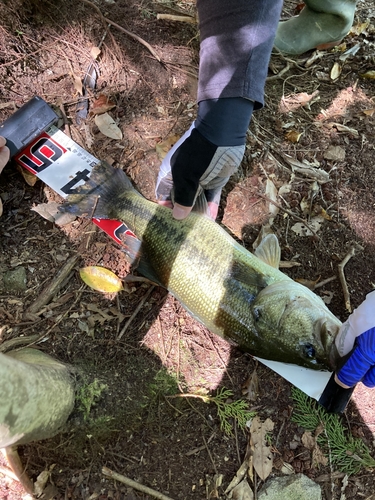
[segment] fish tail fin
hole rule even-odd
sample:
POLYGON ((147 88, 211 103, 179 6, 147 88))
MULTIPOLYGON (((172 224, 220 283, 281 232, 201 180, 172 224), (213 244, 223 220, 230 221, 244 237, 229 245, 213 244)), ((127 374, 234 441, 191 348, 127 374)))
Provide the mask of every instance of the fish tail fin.
POLYGON ((115 206, 115 202, 122 196, 123 197, 131 192, 136 195, 141 196, 133 187, 130 180, 122 170, 113 167, 107 163, 102 161, 95 165, 87 182, 81 186, 78 187, 75 193, 69 195, 64 203, 59 210, 63 212, 67 212, 79 216, 85 216, 91 218, 105 218, 107 219, 116 218, 112 212, 115 206))

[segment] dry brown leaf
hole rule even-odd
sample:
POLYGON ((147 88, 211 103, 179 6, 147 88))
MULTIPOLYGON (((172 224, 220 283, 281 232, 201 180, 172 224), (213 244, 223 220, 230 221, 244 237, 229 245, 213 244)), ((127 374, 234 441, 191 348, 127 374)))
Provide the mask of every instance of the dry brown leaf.
POLYGON ((328 173, 323 170, 316 167, 317 166, 304 160, 302 162, 296 159, 284 154, 283 157, 287 163, 291 166, 293 172, 296 172, 300 174, 304 175, 309 178, 314 179, 319 183, 323 184, 329 182, 330 178, 328 173))
POLYGON ((295 143, 299 142, 300 139, 303 134, 303 132, 299 132, 296 130, 292 129, 285 134, 285 138, 290 141, 290 142, 295 143))
POLYGON ((315 434, 314 432, 316 438, 321 434, 323 433, 325 427, 323 423, 320 423, 317 428, 316 427, 315 434))
POLYGON ((325 219, 326 220, 331 221, 332 219, 332 218, 326 211, 326 210, 321 207, 320 206, 320 210, 319 215, 325 219))
POLYGON ((325 466, 328 464, 328 460, 327 458, 321 450, 319 446, 316 443, 316 445, 312 452, 312 460, 313 464, 319 466, 320 464, 324 466, 325 466))
POLYGON ((365 31, 368 27, 370 23, 370 22, 368 19, 367 21, 353 25, 350 31, 350 35, 358 36, 359 35, 365 31))
POLYGON ((90 112, 90 114, 94 115, 106 113, 108 111, 114 108, 117 105, 112 101, 111 101, 109 97, 103 94, 100 94, 97 99, 95 99, 92 105, 90 112))
POLYGON ((48 470, 44 470, 39 474, 35 483, 34 484, 34 493, 36 497, 40 497, 42 495, 48 481, 51 474, 52 473, 48 470))
POLYGON ((31 210, 35 211, 37 213, 45 219, 51 222, 55 222, 55 215, 59 213, 58 208, 61 204, 60 204, 56 202, 51 202, 47 203, 39 204, 31 208, 31 210))
POLYGON ((221 474, 216 474, 212 477, 206 474, 206 497, 208 500, 211 499, 218 499, 219 497, 219 488, 221 487, 222 483, 223 475, 221 474))
POLYGON ((95 115, 95 119, 94 120, 100 131, 101 132, 108 137, 113 138, 111 139, 121 140, 123 136, 121 131, 111 116, 107 112, 99 115, 95 115))
POLYGON ((310 199, 305 197, 301 200, 300 205, 301 209, 304 215, 308 214, 310 212, 310 208, 311 204, 310 203, 310 199))
POLYGON ((273 456, 270 448, 266 443, 266 435, 273 430, 274 424, 271 419, 267 418, 263 424, 258 417, 255 417, 251 423, 250 432, 250 443, 253 454, 253 465, 256 472, 263 481, 268 477, 272 470, 273 462, 273 456))
POLYGON ((369 109, 363 110, 363 113, 368 116, 373 116, 375 112, 375 108, 373 108, 369 109))
POLYGON ((99 47, 95 46, 94 45, 91 49, 90 54, 93 59, 97 59, 97 58, 100 54, 101 53, 101 49, 99 47))
POLYGON ((247 399, 250 401, 254 401, 257 399, 259 392, 259 381, 257 373, 256 368, 255 368, 252 373, 245 382, 242 387, 242 393, 245 397, 247 399))
POLYGON ((351 134, 355 136, 355 137, 359 137, 359 134, 357 130, 355 129, 342 124, 336 123, 334 123, 335 128, 340 132, 346 132, 351 134))
MULTIPOLYGON (((276 203, 277 201, 278 192, 274 184, 271 179, 267 178, 266 185, 265 194, 268 198, 276 203)), ((268 202, 268 211, 271 217, 270 225, 272 225, 273 218, 278 214, 279 210, 278 205, 277 207, 274 203, 270 202, 269 204, 268 202)))
POLYGON ((330 129, 335 128, 340 132, 347 133, 348 133, 356 137, 359 137, 359 134, 357 130, 353 128, 347 126, 336 122, 314 122, 314 125, 318 127, 322 127, 330 129))
POLYGON ((312 451, 316 445, 316 439, 312 434, 310 431, 306 431, 302 436, 301 441, 304 446, 309 450, 312 451))
MULTIPOLYGON (((316 436, 315 438, 310 431, 306 431, 302 436, 301 440, 303 445, 312 452, 312 460, 313 464, 318 466, 320 465, 327 465, 328 461, 319 447, 316 440, 316 436)), ((315 430, 315 435, 318 436, 322 431, 324 429, 320 426, 315 430)))
POLYGON ((320 216, 316 216, 316 217, 311 218, 307 225, 303 223, 299 222, 295 224, 291 227, 291 230, 301 237, 312 236, 314 235, 311 230, 311 229, 316 232, 314 233, 318 232, 321 226, 324 219, 320 216))
POLYGON ((307 68, 311 66, 312 64, 318 60, 319 60, 324 56, 324 52, 323 51, 315 50, 308 60, 306 61, 305 66, 307 68))
POLYGON ((225 494, 228 494, 243 480, 247 473, 249 465, 248 460, 245 460, 237 471, 236 474, 228 486, 225 491, 225 494))
POLYGON ((309 280, 302 278, 297 278, 294 280, 312 290, 313 291, 316 287, 316 286, 320 279, 320 277, 316 280, 309 280))
POLYGON ((345 160, 346 153, 344 148, 340 146, 335 146, 331 145, 325 152, 324 154, 324 158, 328 160, 338 161, 342 161, 345 160))
POLYGON ((288 268, 298 267, 302 265, 302 264, 296 261, 280 261, 279 267, 280 269, 283 268, 287 269, 288 268))
POLYGON ((73 74, 72 75, 73 81, 73 85, 75 90, 78 94, 82 96, 83 95, 82 86, 82 82, 81 78, 73 74))
POLYGON ((283 462, 283 464, 280 470, 283 474, 288 475, 290 475, 295 474, 295 470, 292 465, 286 462, 283 462))
POLYGON ((362 74, 360 74, 360 77, 367 79, 375 79, 375 70, 370 70, 372 71, 368 71, 362 74))
POLYGON ((156 144, 156 151, 160 160, 162 161, 168 152, 175 143, 179 140, 180 136, 175 134, 168 137, 167 138, 167 139, 162 142, 156 144))
POLYGON ((228 498, 234 500, 252 500, 254 499, 254 495, 252 490, 249 485, 246 479, 243 479, 231 492, 228 498))
POLYGON ((337 62, 335 62, 331 70, 330 75, 331 80, 336 80, 341 75, 342 69, 341 65, 337 62))
POLYGON ((16 101, 7 101, 9 102, 0 103, 0 109, 3 109, 9 107, 13 107, 14 110, 18 109, 17 108, 15 102, 16 101))
POLYGON ((17 168, 23 177, 26 183, 30 186, 34 186, 35 184, 38 180, 38 178, 28 170, 24 168, 19 165, 17 165, 17 168))
POLYGON ((40 215, 47 220, 55 223, 56 225, 61 226, 68 224, 75 220, 76 216, 72 214, 67 213, 63 213, 59 211, 60 203, 54 202, 47 202, 49 203, 38 204, 30 209, 34 211, 40 215))
POLYGON ((291 95, 286 97, 282 97, 279 106, 279 110, 281 113, 285 113, 296 110, 303 106, 310 106, 314 102, 319 99, 319 91, 317 90, 311 94, 309 94, 304 92, 296 94, 291 95))

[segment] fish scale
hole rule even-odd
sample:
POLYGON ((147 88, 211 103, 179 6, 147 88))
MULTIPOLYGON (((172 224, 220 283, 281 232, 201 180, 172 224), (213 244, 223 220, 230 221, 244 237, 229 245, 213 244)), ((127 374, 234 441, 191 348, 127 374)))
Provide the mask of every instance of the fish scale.
POLYGON ((286 362, 317 369, 333 369, 337 357, 334 346, 334 340, 341 323, 328 309, 321 299, 306 287, 296 282, 267 262, 278 265, 279 249, 276 237, 271 234, 262 242, 254 255, 234 240, 224 229, 204 215, 192 212, 184 221, 175 220, 170 209, 147 200, 135 190, 123 171, 100 162, 94 168, 88 181, 74 194, 70 195, 61 210, 79 215, 120 220, 130 228, 141 242, 140 254, 136 260, 141 273, 168 289, 191 315, 213 332, 236 343, 243 349, 260 358, 286 362))

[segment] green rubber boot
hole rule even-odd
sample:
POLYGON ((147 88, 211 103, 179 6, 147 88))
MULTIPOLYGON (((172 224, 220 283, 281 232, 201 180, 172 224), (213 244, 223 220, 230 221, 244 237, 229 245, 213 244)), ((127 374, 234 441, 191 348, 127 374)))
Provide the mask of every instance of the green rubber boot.
POLYGON ((343 37, 347 35, 351 28, 353 22, 357 0, 305 0, 306 5, 298 16, 292 18, 284 22, 280 22, 277 31, 274 46, 285 54, 298 55, 315 48, 326 49, 331 48, 340 43, 343 37))

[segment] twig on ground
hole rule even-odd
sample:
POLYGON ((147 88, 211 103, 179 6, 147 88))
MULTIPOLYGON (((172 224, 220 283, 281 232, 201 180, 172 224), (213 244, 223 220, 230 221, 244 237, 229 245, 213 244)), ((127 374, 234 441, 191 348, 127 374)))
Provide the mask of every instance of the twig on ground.
POLYGON ((71 135, 69 122, 65 112, 64 105, 64 104, 61 99, 59 103, 59 108, 62 116, 64 129, 64 133, 70 138, 71 138, 71 135))
POLYGON ((0 466, 0 474, 2 474, 12 479, 12 480, 19 481, 19 479, 13 471, 9 468, 2 466, 0 466))
POLYGON ((312 227, 310 227, 308 223, 302 218, 301 218, 295 214, 291 211, 283 207, 278 203, 264 195, 258 193, 258 197, 259 196, 267 201, 271 203, 287 214, 291 217, 300 222, 304 224, 309 231, 313 234, 319 238, 319 237, 312 227))
POLYGON ((287 63, 287 64, 280 72, 273 76, 269 77, 266 78, 267 82, 269 81, 276 80, 282 78, 284 74, 288 72, 291 68, 290 63, 287 63))
POLYGON ((158 328, 161 341, 162 353, 163 351, 163 357, 162 362, 164 366, 166 366, 167 360, 167 356, 165 347, 163 331, 162 326, 160 319, 160 317, 158 314, 157 319, 157 326, 158 328))
MULTIPOLYGON (((308 68, 305 68, 299 65, 297 61, 286 56, 278 49, 275 47, 273 47, 273 51, 276 56, 276 53, 279 57, 288 63, 292 64, 294 66, 300 70, 304 72, 306 72, 308 68)), ((304 61, 299 61, 302 62, 304 61)))
MULTIPOLYGON (((187 397, 186 401, 192 409, 194 411, 202 418, 204 422, 208 422, 205 416, 190 402, 189 397, 192 398, 202 399, 203 401, 207 403, 208 401, 207 397, 206 396, 206 400, 204 396, 189 394, 187 397)), ((179 397, 185 397, 187 393, 180 393, 182 394, 178 394, 171 396, 168 395, 164 397, 166 398, 171 398, 171 399, 179 397)))
POLYGON ((206 337, 210 342, 212 349, 212 350, 216 352, 216 356, 218 357, 221 363, 223 371, 225 372, 229 379, 232 384, 233 384, 233 381, 227 369, 227 364, 222 358, 220 353, 212 339, 211 334, 210 332, 206 337))
POLYGON ((56 322, 41 336, 42 338, 47 337, 52 330, 66 317, 80 299, 85 285, 83 284, 80 288, 77 293, 77 296, 73 303, 68 309, 68 310, 64 312, 56 322))
POLYGON ((336 276, 331 276, 333 277, 330 277, 317 283, 314 287, 314 289, 316 289, 322 287, 331 282, 335 280, 336 280, 336 276))
POLYGON ((123 282, 128 283, 139 282, 155 285, 155 282, 149 279, 142 276, 136 276, 132 274, 128 274, 123 280, 123 282))
POLYGON ((240 455, 238 439, 238 432, 236 419, 234 419, 234 431, 236 447, 237 456, 239 467, 240 467, 242 463, 240 455))
POLYGON ((12 446, 5 448, 4 454, 9 465, 11 469, 27 493, 33 496, 34 492, 34 484, 25 472, 25 470, 23 466, 17 450, 17 446, 12 446))
POLYGON ((185 453, 185 456, 189 456, 194 455, 206 449, 206 447, 211 441, 214 438, 215 434, 214 432, 208 439, 206 443, 205 444, 195 448, 185 453))
POLYGON ((24 337, 19 337, 7 340, 0 344, 0 352, 6 352, 20 345, 27 345, 34 342, 39 339, 40 336, 38 334, 24 337))
POLYGON ((149 495, 160 500, 173 500, 172 498, 165 495, 153 489, 143 485, 127 477, 113 471, 106 467, 102 467, 102 473, 106 476, 118 481, 136 490, 149 495))
POLYGON ((173 405, 172 404, 166 397, 165 395, 164 397, 165 401, 173 410, 181 415, 183 415, 183 411, 180 410, 173 405))
POLYGON ((217 468, 214 461, 211 453, 209 449, 208 444, 206 440, 202 434, 203 443, 204 441, 205 447, 206 449, 212 464, 216 475, 217 477, 218 473, 217 468))
POLYGON ((42 307, 49 303, 52 298, 54 297, 61 287, 66 278, 71 272, 79 257, 79 255, 77 254, 72 256, 60 270, 52 281, 52 282, 47 285, 36 300, 29 307, 24 314, 24 318, 35 315, 42 307))
POLYGON ((109 19, 104 16, 98 6, 89 0, 80 0, 84 3, 90 6, 95 9, 101 18, 106 24, 110 24, 130 37, 136 40, 147 48, 152 55, 154 56, 157 61, 164 64, 161 58, 151 46, 150 44, 143 39, 137 35, 127 30, 121 26, 109 19))
POLYGON ((348 262, 355 254, 356 250, 364 250, 359 244, 354 244, 350 249, 346 256, 338 266, 339 277, 343 290, 345 305, 346 309, 350 314, 352 312, 350 300, 350 295, 347 284, 344 272, 344 267, 348 262))
POLYGON ((156 286, 152 285, 147 291, 131 316, 127 321, 120 333, 118 335, 116 340, 120 340, 128 328, 143 306, 145 302, 156 286))
POLYGON ((0 67, 10 66, 13 65, 18 62, 36 54, 42 51, 42 50, 46 50, 47 51, 54 47, 54 45, 51 45, 47 46, 43 46, 36 50, 36 51, 29 53, 26 54, 11 61, 1 64, 0 63, 0 67))
POLYGON ((173 21, 184 22, 193 24, 197 24, 197 19, 192 16, 187 16, 168 14, 157 14, 157 19, 160 20, 168 20, 173 21))

